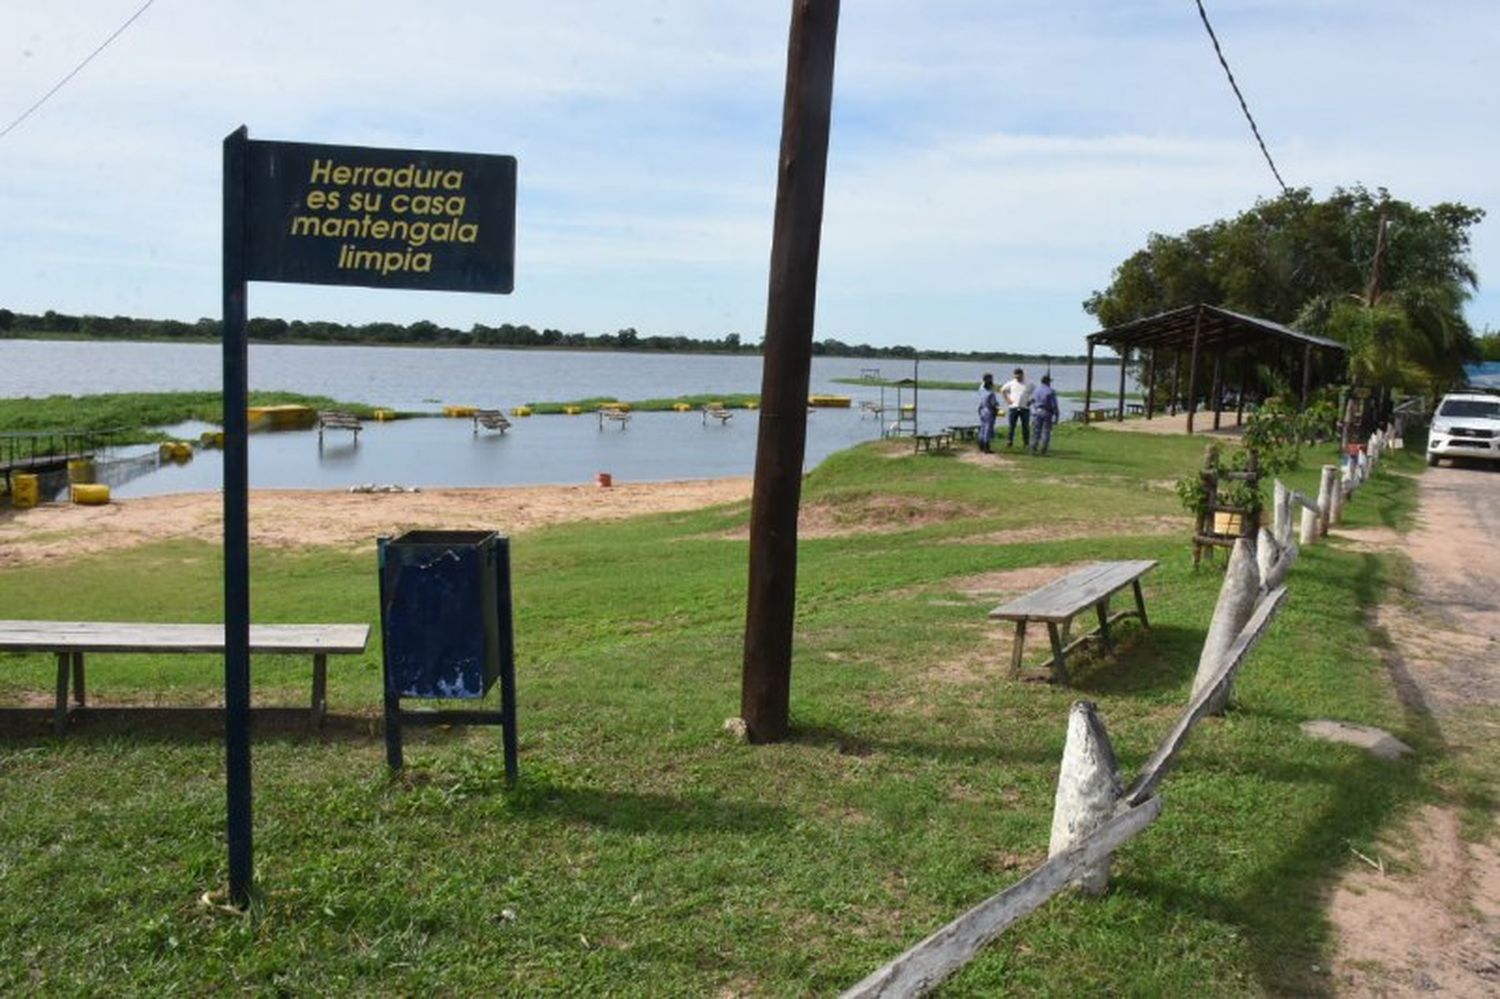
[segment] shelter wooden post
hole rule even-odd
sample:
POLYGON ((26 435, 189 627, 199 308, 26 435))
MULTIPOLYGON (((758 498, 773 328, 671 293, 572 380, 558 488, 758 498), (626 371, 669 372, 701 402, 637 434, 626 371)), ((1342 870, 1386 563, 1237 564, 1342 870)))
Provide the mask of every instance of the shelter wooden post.
POLYGON ((1180 379, 1182 354, 1180 350, 1173 350, 1173 366, 1171 392, 1171 396, 1169 404, 1171 417, 1177 415, 1180 390, 1180 379))
POLYGON ((1306 410, 1308 403, 1311 381, 1312 345, 1308 344, 1304 346, 1302 366, 1302 379, 1299 410, 1306 410))
POLYGON ((1247 345, 1242 349, 1240 379, 1237 395, 1236 422, 1237 427, 1243 425, 1244 402, 1248 384, 1248 380, 1251 363, 1251 352, 1247 345))
POLYGON ((1189 434, 1193 433, 1197 399, 1197 383, 1198 365, 1202 328, 1203 312, 1201 306, 1197 310, 1195 319, 1189 371, 1189 376, 1186 429, 1189 434))
POLYGON ((1084 422, 1087 423, 1090 409, 1094 369, 1094 359, 1095 343, 1092 340, 1088 341, 1087 354, 1086 379, 1084 405, 1084 422))
POLYGON ((1145 404, 1145 413, 1147 420, 1153 419, 1154 413, 1154 401, 1157 367, 1156 360, 1157 350, 1153 347, 1150 352, 1148 360, 1148 367, 1147 388, 1145 404))
POLYGON ((786 737, 788 726, 797 554, 797 524, 806 436, 806 418, 839 6, 838 0, 796 0, 792 11, 770 270, 761 409, 752 504, 748 592, 742 680, 741 716, 753 742, 772 742, 786 737))
POLYGON ((1213 430, 1218 431, 1221 426, 1221 420, 1223 385, 1223 363, 1224 356, 1223 352, 1216 352, 1214 356, 1212 387, 1213 399, 1212 403, 1213 413, 1213 430))
POLYGON ((1128 346, 1120 350, 1120 370, 1118 384, 1118 392, 1116 416, 1116 422, 1122 422, 1124 417, 1126 378, 1131 351, 1128 346))

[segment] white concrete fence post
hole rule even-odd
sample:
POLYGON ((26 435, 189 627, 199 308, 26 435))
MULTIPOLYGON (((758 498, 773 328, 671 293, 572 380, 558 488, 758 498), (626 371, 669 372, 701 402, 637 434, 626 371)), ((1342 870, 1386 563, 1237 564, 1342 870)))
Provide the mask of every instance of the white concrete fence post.
POLYGON ((1321 471, 1320 484, 1317 503, 1320 523, 1320 535, 1327 535, 1334 521, 1334 497, 1338 491, 1338 468, 1332 465, 1323 465, 1321 471))
MULTIPOLYGON (((1229 559, 1224 580, 1200 657, 1192 692, 1194 699, 1206 687, 1212 684, 1223 660, 1238 635, 1253 614, 1259 594, 1261 581, 1253 543, 1249 539, 1241 538, 1236 541, 1229 559)), ((1222 714, 1230 699, 1231 689, 1227 684, 1209 704, 1208 711, 1212 714, 1222 714)))
MULTIPOLYGON (((1093 702, 1077 701, 1072 705, 1057 787, 1049 848, 1049 858, 1057 856, 1087 838, 1114 816, 1124 788, 1110 740, 1093 702)), ((1076 882, 1084 893, 1098 895, 1107 889, 1111 856, 1107 856, 1083 868, 1076 882)))

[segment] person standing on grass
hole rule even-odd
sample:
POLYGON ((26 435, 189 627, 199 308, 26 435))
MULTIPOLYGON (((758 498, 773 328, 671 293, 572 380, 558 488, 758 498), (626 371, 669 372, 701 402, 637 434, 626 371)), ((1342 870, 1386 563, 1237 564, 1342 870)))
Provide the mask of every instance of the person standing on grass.
POLYGON ((1034 438, 1031 446, 1033 454, 1044 455, 1048 452, 1052 429, 1059 417, 1058 395, 1051 386, 1051 375, 1044 375, 1032 398, 1032 408, 1034 412, 1034 438))
POLYGON ((1001 387, 1001 395, 1007 404, 1008 422, 1008 434, 1007 447, 1013 446, 1017 423, 1021 424, 1023 447, 1029 446, 1030 436, 1030 409, 1033 393, 1033 386, 1025 380, 1023 369, 1018 368, 1013 371, 1013 378, 1001 387))
POLYGON ((984 373, 979 391, 979 403, 978 407, 979 425, 978 449, 984 453, 992 453, 991 446, 995 423, 999 407, 999 402, 993 382, 993 374, 984 373))

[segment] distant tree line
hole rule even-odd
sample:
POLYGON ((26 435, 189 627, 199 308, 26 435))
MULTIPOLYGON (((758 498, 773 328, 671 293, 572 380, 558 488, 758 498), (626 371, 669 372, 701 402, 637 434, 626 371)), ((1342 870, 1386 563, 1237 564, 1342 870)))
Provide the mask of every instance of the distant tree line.
MULTIPOLYGON (((357 324, 258 317, 247 320, 248 339, 261 343, 315 343, 614 350, 739 354, 760 354, 760 342, 746 342, 734 331, 716 340, 681 335, 642 335, 634 328, 594 335, 505 323, 495 326, 477 323, 463 331, 424 320, 406 324, 383 322, 357 324)), ((204 317, 194 322, 121 316, 68 315, 50 310, 38 316, 0 308, 0 337, 54 336, 132 340, 218 340, 222 322, 204 317)), ((831 338, 813 342, 814 355, 884 359, 909 359, 917 356, 917 348, 907 345, 879 347, 831 338)), ((1042 355, 1004 354, 997 352, 933 351, 921 350, 922 359, 982 359, 1002 356, 1022 360, 1042 360, 1042 355)), ((1082 361, 1081 356, 1050 356, 1056 362, 1082 361)))

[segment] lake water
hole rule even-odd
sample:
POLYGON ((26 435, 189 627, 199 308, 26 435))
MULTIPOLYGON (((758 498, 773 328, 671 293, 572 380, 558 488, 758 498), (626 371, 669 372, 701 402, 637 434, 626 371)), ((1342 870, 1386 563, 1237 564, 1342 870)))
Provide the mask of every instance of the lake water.
MULTIPOLYGON (((516 417, 509 433, 473 432, 470 420, 435 418, 366 424, 356 443, 349 432, 327 431, 320 447, 316 431, 254 434, 250 446, 250 483, 256 488, 337 488, 366 483, 414 486, 492 486, 591 482, 599 471, 625 482, 749 475, 753 470, 758 413, 738 410, 725 426, 694 413, 635 413, 625 429, 610 424, 601 429, 595 415, 516 417)), ((288 390, 416 412, 440 412, 445 404, 509 409, 523 403, 612 395, 624 400, 706 393, 759 393, 761 357, 493 349, 251 345, 248 378, 251 389, 288 390)), ((0 340, 0 398, 137 391, 220 390, 221 349, 215 344, 0 340)), ((810 469, 832 452, 880 435, 881 421, 860 412, 861 401, 881 402, 881 389, 833 382, 875 367, 885 379, 911 376, 911 362, 849 358, 813 358, 811 392, 853 396, 852 408, 810 411, 805 466, 810 469)), ((156 467, 148 449, 120 449, 115 458, 141 457, 112 471, 115 495, 126 497, 220 488, 223 468, 217 451, 202 450, 188 464, 156 467)), ((975 391, 926 390, 918 397, 922 431, 977 422, 975 391)), ((976 384, 985 369, 1005 381, 1014 363, 921 362, 920 378, 976 384)), ((1061 391, 1084 388, 1082 365, 1053 365, 1053 385, 1061 391)), ((1096 391, 1116 388, 1118 368, 1096 368, 1096 391)), ((202 427, 188 426, 173 432, 193 440, 202 427)), ((885 389, 884 403, 894 411, 895 389, 885 389)), ((1027 376, 1034 381, 1046 368, 1032 365, 1027 376)), ((1080 403, 1062 399, 1064 416, 1080 403)))

